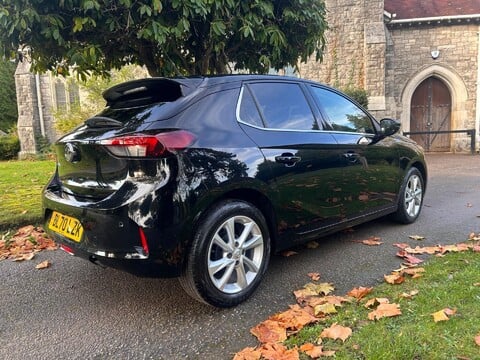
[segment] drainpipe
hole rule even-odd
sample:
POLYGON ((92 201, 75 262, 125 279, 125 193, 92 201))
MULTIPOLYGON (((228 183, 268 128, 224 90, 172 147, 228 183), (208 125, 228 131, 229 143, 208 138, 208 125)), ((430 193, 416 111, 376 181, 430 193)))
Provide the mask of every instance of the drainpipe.
POLYGON ((46 136, 44 119, 43 115, 42 102, 41 90, 40 85, 40 78, 39 74, 35 74, 35 83, 37 98, 37 104, 39 116, 40 124, 40 128, 42 137, 46 136))
POLYGON ((478 140, 480 136, 479 132, 480 119, 480 27, 479 25, 479 30, 477 33, 478 37, 477 66, 477 81, 476 102, 476 109, 475 128, 477 133, 475 134, 478 140))

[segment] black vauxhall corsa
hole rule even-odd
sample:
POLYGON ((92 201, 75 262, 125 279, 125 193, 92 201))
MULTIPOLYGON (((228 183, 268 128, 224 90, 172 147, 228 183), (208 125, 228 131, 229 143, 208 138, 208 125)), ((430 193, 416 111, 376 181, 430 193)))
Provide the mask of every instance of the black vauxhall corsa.
POLYGON ((422 149, 409 139, 397 134, 400 124, 390 119, 376 120, 351 99, 330 87, 302 79, 274 76, 233 75, 229 76, 184 78, 151 78, 123 83, 105 91, 106 109, 56 142, 57 162, 56 173, 44 190, 43 201, 46 229, 66 251, 96 263, 118 268, 142 275, 179 276, 184 289, 196 299, 218 307, 234 306, 248 298, 257 287, 268 265, 270 254, 326 234, 389 214, 402 223, 412 223, 419 216, 426 186, 427 170, 422 149))

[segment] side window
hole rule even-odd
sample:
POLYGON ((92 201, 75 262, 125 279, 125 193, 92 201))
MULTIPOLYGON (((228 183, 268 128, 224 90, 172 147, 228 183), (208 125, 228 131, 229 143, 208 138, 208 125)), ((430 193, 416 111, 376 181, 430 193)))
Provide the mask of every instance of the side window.
POLYGON ((239 117, 243 122, 260 127, 264 127, 261 117, 255 104, 254 100, 248 87, 244 87, 243 89, 241 101, 239 109, 239 117))
POLYGON ((314 117, 311 109, 306 99, 302 90, 298 84, 288 83, 255 83, 247 85, 252 91, 259 105, 266 127, 273 129, 304 130, 318 130, 319 128, 314 117))
POLYGON ((374 127, 370 118, 362 109, 347 99, 336 93, 323 88, 311 86, 314 97, 325 114, 334 130, 340 131, 362 133, 375 133, 374 127))

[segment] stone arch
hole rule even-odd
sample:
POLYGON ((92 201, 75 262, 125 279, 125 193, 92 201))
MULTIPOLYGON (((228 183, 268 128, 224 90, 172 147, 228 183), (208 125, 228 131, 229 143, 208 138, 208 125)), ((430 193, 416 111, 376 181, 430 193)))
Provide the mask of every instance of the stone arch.
POLYGON ((468 115, 466 108, 468 97, 468 92, 465 84, 461 77, 452 69, 442 65, 434 64, 426 67, 422 69, 409 79, 402 92, 401 98, 402 108, 401 121, 403 131, 410 132, 410 111, 412 96, 417 87, 426 79, 433 76, 443 81, 449 90, 452 98, 451 128, 452 130, 464 128, 464 122, 468 115))

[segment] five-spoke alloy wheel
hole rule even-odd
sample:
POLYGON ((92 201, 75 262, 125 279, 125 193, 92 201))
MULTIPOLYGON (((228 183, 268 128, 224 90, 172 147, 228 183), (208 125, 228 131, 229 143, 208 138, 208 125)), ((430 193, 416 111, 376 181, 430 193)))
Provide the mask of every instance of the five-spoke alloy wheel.
POLYGON ((408 171, 399 194, 399 200, 398 209, 394 216, 397 221, 408 224, 414 222, 420 214, 424 196, 424 183, 423 176, 417 168, 413 167, 408 171))
POLYGON ((267 267, 270 254, 270 242, 268 228, 264 217, 260 211, 252 205, 243 201, 230 200, 218 204, 201 220, 192 245, 185 270, 180 280, 183 287, 194 298, 215 306, 226 307, 235 306, 250 296, 258 285, 267 267))

